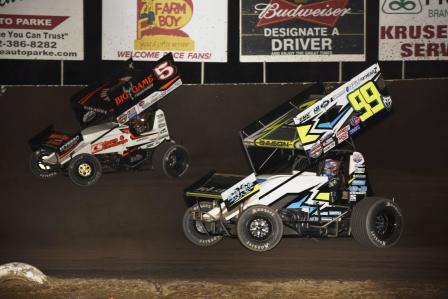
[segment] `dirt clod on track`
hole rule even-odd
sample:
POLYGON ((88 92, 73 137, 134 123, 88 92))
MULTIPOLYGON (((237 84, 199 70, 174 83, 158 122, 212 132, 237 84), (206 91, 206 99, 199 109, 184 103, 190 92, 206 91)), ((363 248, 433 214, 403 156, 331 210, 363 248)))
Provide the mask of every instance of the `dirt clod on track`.
POLYGON ((62 299, 84 299, 158 298, 345 298, 442 298, 448 294, 448 286, 444 284, 416 283, 411 284, 405 281, 391 282, 353 281, 317 280, 269 281, 211 282, 201 281, 158 281, 144 279, 82 278, 56 278, 52 277, 45 286, 37 286, 21 281, 9 281, 0 285, 0 298, 40 298, 51 299, 55 298, 62 299))

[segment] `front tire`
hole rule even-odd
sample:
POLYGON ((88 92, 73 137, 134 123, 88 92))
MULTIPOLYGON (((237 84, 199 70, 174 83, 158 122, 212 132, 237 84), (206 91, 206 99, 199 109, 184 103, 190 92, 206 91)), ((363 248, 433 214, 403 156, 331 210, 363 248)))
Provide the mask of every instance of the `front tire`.
POLYGON ((387 248, 396 244, 402 235, 404 222, 402 212, 396 203, 390 199, 373 197, 367 197, 359 202, 353 209, 351 221, 351 229, 354 239, 364 246, 382 248, 387 248))
POLYGON ((166 142, 161 144, 155 149, 154 154, 152 158, 152 162, 155 169, 157 171, 164 174, 168 177, 176 178, 181 176, 185 174, 189 167, 190 160, 189 155, 187 149, 183 146, 174 143, 166 142))
POLYGON ((90 186, 96 183, 100 178, 102 174, 102 169, 101 164, 98 159, 94 156, 89 154, 82 154, 73 158, 70 162, 68 168, 68 174, 70 178, 76 185, 81 186, 90 186))
POLYGON ((237 234, 239 239, 243 246, 253 251, 262 252, 270 250, 277 246, 281 239, 283 234, 283 224, 281 219, 277 212, 268 206, 256 205, 258 206, 251 206, 240 215, 237 225, 237 234))
POLYGON ((50 179, 56 176, 57 174, 57 170, 56 172, 55 167, 44 162, 43 158, 44 158, 50 154, 46 151, 40 150, 36 151, 31 154, 29 163, 30 169, 32 174, 42 179, 50 179))
POLYGON ((212 203, 208 202, 200 202, 200 209, 198 204, 194 205, 185 212, 183 219, 183 230, 186 237, 189 241, 198 246, 205 247, 213 246, 222 240, 223 236, 221 235, 211 235, 207 233, 207 230, 211 231, 210 230, 211 223, 203 222, 206 227, 205 230, 203 226, 200 221, 194 221, 192 213, 200 210, 204 213, 210 211, 213 207, 212 203))

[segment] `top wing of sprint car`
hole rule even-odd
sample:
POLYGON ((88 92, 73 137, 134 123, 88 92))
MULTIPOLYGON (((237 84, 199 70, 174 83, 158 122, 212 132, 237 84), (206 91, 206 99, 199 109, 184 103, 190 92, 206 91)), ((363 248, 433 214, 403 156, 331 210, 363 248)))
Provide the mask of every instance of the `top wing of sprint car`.
MULTIPOLYGON (((139 114, 148 109, 154 109, 156 103, 183 83, 176 67, 171 53, 166 55, 152 65, 139 69, 130 67, 123 70, 116 75, 101 83, 86 87, 71 97, 70 102, 81 127, 85 128, 109 121, 118 124, 125 124, 139 114)), ((53 126, 49 126, 32 138, 29 143, 33 151, 44 147, 51 152, 56 152, 62 156, 82 141, 82 133, 72 135, 55 131, 53 126)))
POLYGON ((347 141, 360 132, 371 122, 378 118, 383 113, 391 110, 392 103, 381 74, 379 65, 376 63, 352 79, 325 96, 325 89, 322 84, 317 83, 310 86, 293 98, 244 128, 239 132, 251 166, 255 173, 262 172, 267 165, 281 153, 289 152, 289 157, 298 155, 302 155, 310 160, 318 158, 347 141))
POLYGON ((173 60, 172 54, 169 53, 153 64, 139 69, 132 67, 128 67, 104 82, 87 87, 71 97, 71 104, 78 120, 83 127, 91 125, 100 122, 105 119, 111 119, 121 124, 125 123, 140 113, 152 106, 170 92, 182 84, 181 79, 173 60))

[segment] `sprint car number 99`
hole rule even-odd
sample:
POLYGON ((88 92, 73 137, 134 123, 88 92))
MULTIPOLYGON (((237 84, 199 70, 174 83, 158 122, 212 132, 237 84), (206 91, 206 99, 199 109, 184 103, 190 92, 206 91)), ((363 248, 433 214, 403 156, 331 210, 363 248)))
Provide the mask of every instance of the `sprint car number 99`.
POLYGON ((360 112, 364 111, 364 113, 360 115, 360 120, 363 122, 372 116, 385 108, 384 103, 383 105, 382 97, 375 84, 371 80, 359 88, 348 95, 348 99, 352 106, 355 111, 360 112))

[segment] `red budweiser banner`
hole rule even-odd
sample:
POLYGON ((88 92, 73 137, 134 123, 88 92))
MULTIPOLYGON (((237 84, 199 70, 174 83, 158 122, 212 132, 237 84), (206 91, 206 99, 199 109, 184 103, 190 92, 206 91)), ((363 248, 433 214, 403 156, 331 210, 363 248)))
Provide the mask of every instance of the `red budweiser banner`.
POLYGON ((308 4, 297 4, 282 0, 271 0, 269 4, 260 3, 255 6, 255 10, 260 13, 258 14, 259 21, 256 26, 258 27, 281 22, 293 19, 297 19, 306 21, 312 23, 330 26, 334 26, 339 18, 340 17, 345 15, 350 12, 350 8, 346 8, 349 1, 347 0, 332 0, 324 1, 308 4))
POLYGON ((70 17, 66 16, 52 16, 32 15, 0 14, 0 29, 20 29, 43 30, 51 30, 55 28, 70 17))

